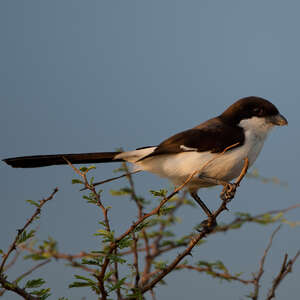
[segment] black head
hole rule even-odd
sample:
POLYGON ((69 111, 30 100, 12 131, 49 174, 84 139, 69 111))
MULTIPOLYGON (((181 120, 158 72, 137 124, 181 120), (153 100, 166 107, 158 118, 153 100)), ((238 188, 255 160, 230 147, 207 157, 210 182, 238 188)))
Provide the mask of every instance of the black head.
POLYGON ((274 105, 269 101, 265 99, 258 97, 252 96, 250 97, 243 98, 237 101, 225 110, 219 117, 225 122, 232 125, 236 125, 240 123, 240 121, 254 117, 265 118, 275 125, 287 125, 287 121, 279 112, 275 105, 274 105))

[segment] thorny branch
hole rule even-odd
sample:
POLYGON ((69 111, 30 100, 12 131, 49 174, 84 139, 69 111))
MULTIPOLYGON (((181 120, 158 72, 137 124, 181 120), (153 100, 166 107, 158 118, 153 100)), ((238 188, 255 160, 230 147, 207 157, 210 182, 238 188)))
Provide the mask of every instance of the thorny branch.
POLYGON ((24 226, 20 229, 18 229, 18 232, 14 240, 10 246, 9 245, 9 249, 6 254, 4 254, 1 265, 0 266, 0 274, 2 273, 6 262, 12 251, 16 249, 16 245, 19 239, 22 234, 27 228, 41 212, 41 209, 45 203, 51 200, 58 191, 58 190, 56 187, 54 190, 48 198, 41 200, 40 199, 39 205, 36 209, 34 213, 27 221, 24 226))
POLYGON ((280 229, 281 227, 281 225, 279 225, 273 232, 270 237, 269 242, 265 250, 264 251, 263 255, 261 258, 259 266, 259 270, 257 274, 253 276, 254 292, 252 296, 251 294, 251 298, 254 300, 256 300, 258 299, 260 284, 260 280, 264 272, 264 266, 266 257, 272 245, 274 237, 280 229))
MULTIPOLYGON (((278 274, 274 280, 272 286, 269 291, 266 300, 270 300, 275 297, 275 292, 279 285, 286 276, 286 275, 292 271, 292 268, 297 259, 300 255, 300 249, 293 258, 288 261, 288 254, 285 254, 281 268, 278 274)), ((258 271, 255 275, 254 273, 253 276, 252 282, 254 287, 254 291, 252 295, 250 296, 252 300, 257 300, 258 298, 260 287, 260 281, 264 271, 265 260, 271 248, 275 235, 277 234, 281 227, 281 225, 279 225, 273 232, 270 237, 269 242, 261 258, 258 271)), ((291 210, 288 208, 283 211, 291 210)))
POLYGON ((297 259, 300 255, 300 249, 292 259, 288 260, 288 254, 285 254, 283 262, 280 270, 278 274, 274 280, 271 288, 266 299, 266 300, 270 300, 275 297, 275 292, 277 288, 281 282, 286 276, 286 275, 292 271, 292 268, 297 259))
MULTIPOLYGON (((83 178, 85 187, 92 193, 94 197, 97 202, 97 206, 99 206, 103 212, 105 225, 107 231, 109 232, 111 231, 108 216, 108 210, 102 203, 100 197, 100 193, 97 192, 94 186, 89 184, 88 180, 86 175, 88 171, 83 172, 78 169, 69 161, 64 157, 63 157, 68 164, 68 165, 72 167, 75 172, 83 178)), ((107 255, 105 259, 99 274, 96 274, 99 289, 102 296, 102 300, 106 300, 107 298, 107 291, 105 290, 104 283, 104 279, 105 273, 109 264, 110 260, 107 255)), ((110 249, 109 254, 113 253, 117 247, 112 248, 111 246, 110 249)))
MULTIPOLYGON (((131 174, 125 164, 122 164, 130 185, 131 197, 136 203, 138 211, 138 219, 121 235, 112 242, 109 247, 108 253, 101 268, 100 275, 98 276, 99 286, 102 295, 102 299, 106 300, 107 294, 101 281, 103 280, 107 267, 110 262, 109 254, 113 253, 116 249, 120 241, 130 234, 132 235, 133 241, 132 249, 126 253, 128 254, 132 253, 134 258, 134 266, 136 275, 134 283, 135 292, 137 289, 143 294, 150 290, 154 298, 153 288, 159 282, 168 274, 173 270, 184 268, 193 269, 202 272, 208 271, 208 269, 189 266, 180 264, 183 258, 190 254, 197 243, 209 234, 218 230, 214 231, 217 217, 225 210, 228 203, 233 197, 222 197, 222 202, 219 208, 213 212, 207 223, 197 235, 191 236, 191 240, 183 251, 167 266, 164 269, 151 272, 151 268, 153 263, 154 258, 161 254, 165 250, 159 249, 159 245, 162 235, 159 233, 150 245, 148 237, 145 227, 142 231, 142 237, 144 241, 145 261, 144 270, 140 277, 140 272, 138 264, 138 254, 141 250, 138 246, 138 238, 133 231, 148 218, 158 213, 165 203, 181 190, 198 172, 194 172, 181 186, 176 188, 171 194, 163 199, 158 206, 148 213, 144 213, 142 203, 137 196, 135 190, 131 174)), ((259 282, 263 272, 264 260, 271 246, 273 238, 277 231, 272 236, 269 244, 260 263, 260 269, 257 276, 252 279, 246 280, 226 273, 214 272, 214 276, 226 279, 235 280, 245 284, 252 283, 255 287, 254 297, 253 300, 257 299, 259 288, 259 282)), ((247 172, 249 163, 247 157, 240 175, 232 186, 230 186, 233 195, 247 172)), ((88 183, 85 173, 79 171, 69 163, 84 179, 85 187, 93 193, 97 193, 94 187, 88 183)), ((102 208, 105 218, 105 223, 108 224, 107 212, 102 204, 102 208)), ((178 247, 170 245, 165 249, 167 251, 178 247)), ((115 265, 115 278, 118 279, 117 267, 115 265)), ((164 225, 160 225, 160 230, 164 231, 164 225)), ((120 290, 117 290, 118 298, 120 298, 120 290)), ((228 230, 229 228, 219 228, 223 231, 228 230)), ((239 222, 238 218, 232 222, 239 222)), ((107 224, 107 228, 110 232, 110 228, 107 224)))
MULTIPOLYGON (((9 247, 8 251, 2 256, 2 261, 0 267, 0 283, 4 289, 13 291, 21 296, 25 299, 34 300, 39 298, 31 295, 24 289, 19 287, 16 283, 18 281, 12 282, 8 281, 6 277, 3 272, 5 271, 5 267, 7 260, 12 252, 16 250, 18 242, 21 236, 32 222, 35 220, 38 215, 40 215, 42 207, 49 201, 53 199, 54 195, 58 192, 58 188, 55 188, 48 198, 43 199, 39 201, 39 204, 32 216, 30 217, 21 229, 18 229, 18 232, 14 240, 9 247)), ((32 272, 43 265, 39 264, 19 277, 22 278, 28 275, 32 272)))
MULTIPOLYGON (((153 279, 148 283, 141 288, 142 294, 154 288, 154 286, 164 278, 168 274, 173 270, 174 270, 181 260, 188 255, 190 255, 192 250, 199 241, 205 237, 211 232, 215 225, 217 216, 223 211, 227 209, 226 205, 229 201, 226 199, 224 199, 221 205, 212 215, 208 223, 199 234, 192 238, 187 248, 183 251, 167 266, 153 279)), ((248 159, 246 157, 244 164, 244 166, 240 175, 235 183, 238 187, 244 177, 247 171, 249 163, 248 159)), ((197 172, 194 172, 188 179, 185 183, 189 182, 197 172)), ((178 191, 183 187, 179 187, 178 191)))
MULTIPOLYGON (((167 196, 163 198, 157 207, 147 213, 144 212, 144 203, 136 194, 134 183, 126 164, 123 164, 123 169, 130 185, 130 194, 137 207, 138 218, 127 230, 108 244, 104 253, 93 253, 81 252, 77 254, 67 254, 59 252, 55 249, 51 250, 41 248, 36 250, 24 243, 17 246, 18 238, 16 238, 3 258, 0 268, 2 272, 10 266, 6 262, 8 257, 17 247, 21 250, 25 250, 37 255, 48 259, 19 276, 14 282, 10 282, 0 273, 0 282, 4 289, 12 290, 24 298, 34 300, 39 299, 27 293, 25 289, 19 287, 15 284, 19 279, 28 275, 36 269, 49 262, 51 258, 67 260, 71 266, 79 268, 92 274, 97 278, 100 299, 107 300, 108 296, 107 288, 104 284, 105 280, 112 284, 116 284, 115 292, 118 300, 142 299, 144 293, 150 292, 153 300, 155 298, 154 287, 161 281, 173 270, 187 269, 210 274, 214 277, 226 280, 239 282, 246 285, 253 284, 254 292, 250 299, 257 300, 259 292, 261 278, 264 272, 265 259, 271 247, 273 239, 279 228, 274 231, 260 261, 258 272, 249 279, 244 279, 237 275, 230 274, 226 268, 218 270, 214 269, 211 264, 195 266, 182 262, 183 258, 191 254, 194 247, 204 238, 211 234, 222 231, 226 231, 241 223, 254 221, 258 218, 268 214, 284 213, 300 206, 300 203, 281 210, 275 210, 262 214, 242 219, 238 217, 230 223, 226 225, 215 227, 217 217, 225 210, 228 203, 232 198, 223 197, 220 207, 214 212, 206 225, 198 233, 187 236, 183 242, 163 245, 161 242, 164 236, 165 223, 159 223, 157 234, 151 238, 147 231, 147 227, 142 227, 140 234, 136 234, 137 227, 143 224, 146 219, 160 213, 163 206, 187 184, 198 172, 191 174, 184 183, 167 196), (111 260, 112 255, 120 256, 133 254, 133 266, 136 273, 132 283, 124 281, 124 285, 133 292, 124 299, 119 282, 119 273, 118 262, 111 260), (181 247, 185 247, 173 260, 170 264, 153 270, 154 261, 159 255, 181 247), (99 269, 90 267, 76 260, 83 258, 98 258, 103 256, 103 261, 99 269), (131 236, 131 245, 128 251, 119 252, 118 244, 127 236, 131 236), (139 264, 139 256, 140 252, 145 252, 143 270, 139 264), (108 279, 107 273, 112 273, 108 279)), ((95 185, 89 183, 86 176, 88 171, 79 170, 66 160, 71 167, 82 177, 85 188, 90 191, 97 204, 101 209, 104 216, 105 231, 112 232, 108 216, 108 209, 103 204, 100 197, 100 193, 95 190, 95 185)), ((274 280, 266 299, 270 300, 275 297, 275 292, 280 283, 291 270, 295 262, 300 255, 300 250, 292 259, 288 260, 287 253, 284 257, 280 271, 274 280)), ((39 210, 46 201, 51 200, 57 189, 47 199, 40 201, 40 206, 35 213, 19 231, 18 236, 24 231, 40 212, 39 210)), ((231 187, 233 195, 247 172, 248 166, 248 160, 246 157, 242 173, 231 187)), ((184 203, 179 199, 173 208, 167 213, 170 218, 174 217, 174 212, 184 203)))

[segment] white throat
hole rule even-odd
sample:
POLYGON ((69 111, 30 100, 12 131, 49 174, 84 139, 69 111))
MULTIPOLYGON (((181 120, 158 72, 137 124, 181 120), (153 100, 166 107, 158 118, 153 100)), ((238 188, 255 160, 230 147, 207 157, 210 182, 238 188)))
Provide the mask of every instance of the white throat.
POLYGON ((264 140, 267 136, 268 134, 274 126, 274 124, 273 124, 265 118, 263 117, 253 117, 251 118, 242 120, 239 124, 239 126, 243 128, 245 131, 245 136, 254 135, 256 138, 264 140))

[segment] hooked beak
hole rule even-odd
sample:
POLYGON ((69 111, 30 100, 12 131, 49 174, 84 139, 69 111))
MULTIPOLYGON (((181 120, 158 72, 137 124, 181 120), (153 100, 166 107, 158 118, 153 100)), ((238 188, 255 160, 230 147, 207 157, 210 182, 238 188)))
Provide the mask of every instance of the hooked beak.
POLYGON ((270 117, 270 122, 275 125, 280 126, 284 126, 288 124, 288 122, 286 118, 282 115, 278 113, 277 115, 273 116, 270 117))

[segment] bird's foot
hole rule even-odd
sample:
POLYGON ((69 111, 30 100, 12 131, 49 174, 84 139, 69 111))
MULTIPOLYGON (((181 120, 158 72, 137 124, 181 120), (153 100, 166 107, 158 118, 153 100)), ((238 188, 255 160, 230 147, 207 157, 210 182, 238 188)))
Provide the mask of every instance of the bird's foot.
POLYGON ((215 219, 216 218, 209 218, 207 219, 206 219, 200 223, 199 228, 196 230, 199 232, 209 233, 213 231, 218 225, 215 219))
POLYGON ((225 184, 223 189, 220 195, 220 198, 224 201, 228 202, 234 198, 238 184, 234 183, 229 183, 225 184))

